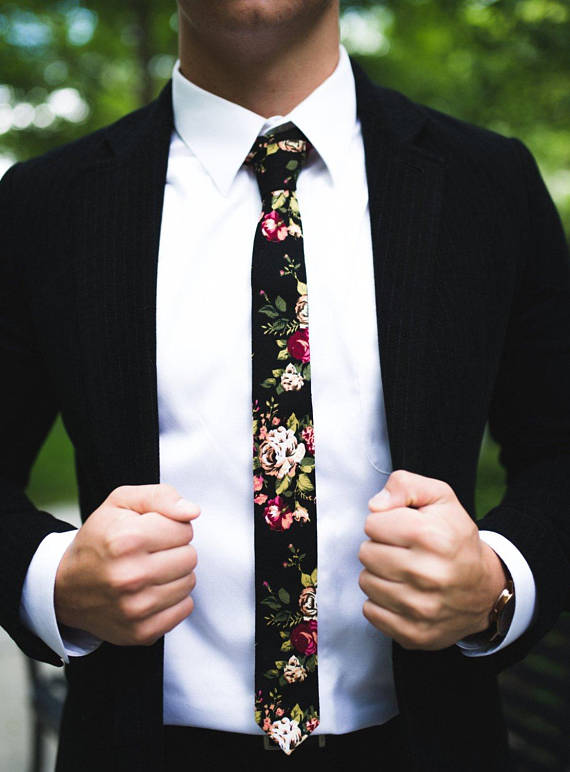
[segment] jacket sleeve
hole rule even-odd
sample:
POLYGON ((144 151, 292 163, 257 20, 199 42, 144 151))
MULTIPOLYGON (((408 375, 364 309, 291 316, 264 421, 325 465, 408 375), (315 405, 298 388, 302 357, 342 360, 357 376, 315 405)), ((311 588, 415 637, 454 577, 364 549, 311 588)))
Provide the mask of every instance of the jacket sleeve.
MULTIPOLYGON (((14 189, 14 181, 18 174, 18 164, 9 170, 0 182, 1 255, 0 260, 0 358, 3 366, 0 384, 0 623, 27 656, 57 665, 62 665, 60 658, 21 623, 19 612, 22 588, 29 564, 39 545, 48 533, 71 530, 71 525, 37 509, 24 493, 32 465, 58 412, 57 401, 40 352, 35 344, 23 282, 21 236, 14 229, 15 214, 19 205, 14 189)), ((38 224, 30 223, 31 229, 38 224)))
POLYGON ((510 646, 495 655, 499 668, 509 665, 525 656, 528 651, 555 623, 559 614, 570 604, 570 300, 568 252, 560 220, 532 156, 519 140, 511 140, 518 164, 518 177, 524 196, 523 210, 520 214, 522 237, 521 269, 500 366, 491 403, 489 418, 490 431, 501 447, 500 460, 506 470, 507 488, 502 502, 478 522, 481 529, 498 532, 511 541, 525 557, 531 569, 536 585, 536 608, 533 623, 525 634, 510 646))

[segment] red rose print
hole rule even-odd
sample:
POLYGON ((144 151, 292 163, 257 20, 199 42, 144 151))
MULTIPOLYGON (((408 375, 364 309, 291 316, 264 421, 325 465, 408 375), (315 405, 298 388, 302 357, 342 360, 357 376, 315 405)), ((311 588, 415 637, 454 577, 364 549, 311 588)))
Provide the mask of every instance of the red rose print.
POLYGON ((278 495, 274 498, 270 499, 264 511, 265 520, 272 530, 282 532, 290 528, 293 521, 293 514, 289 508, 284 497, 278 495))
POLYGON ((288 338, 287 347, 289 352, 292 357, 304 363, 310 362, 309 333, 307 328, 301 328, 295 332, 288 338))
POLYGON ((311 426, 304 428, 301 433, 304 442, 308 453, 312 455, 314 454, 315 447, 314 446, 314 428, 311 426))
POLYGON ((282 219, 280 215, 275 209, 270 212, 262 216, 261 229, 264 236, 268 241, 277 242, 282 241, 288 236, 288 228, 282 219))
POLYGON ((310 655, 317 652, 317 619, 302 622, 293 628, 290 635, 290 640, 296 650, 305 655, 310 655))

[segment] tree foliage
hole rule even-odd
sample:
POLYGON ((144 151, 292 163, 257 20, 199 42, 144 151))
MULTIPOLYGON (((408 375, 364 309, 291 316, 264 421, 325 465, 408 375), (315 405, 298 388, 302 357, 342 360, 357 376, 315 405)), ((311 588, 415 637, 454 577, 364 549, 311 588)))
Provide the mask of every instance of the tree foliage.
MULTIPOLYGON (((399 89, 414 99, 464 119, 524 140, 535 154, 570 232, 570 6, 567 0, 392 0, 388 2, 342 2, 343 41, 377 82, 399 89)), ((154 97, 167 80, 176 56, 176 0, 82 0, 27 0, 0 4, 0 100, 0 154, 17 159, 28 158, 110 122, 154 97)))

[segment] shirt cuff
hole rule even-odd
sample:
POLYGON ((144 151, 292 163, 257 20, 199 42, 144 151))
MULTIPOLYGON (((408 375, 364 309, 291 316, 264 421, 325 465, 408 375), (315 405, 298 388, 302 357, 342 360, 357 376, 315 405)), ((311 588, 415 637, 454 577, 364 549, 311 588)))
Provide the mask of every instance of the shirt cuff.
POLYGON ((60 562, 66 550, 76 536, 77 530, 60 533, 51 533, 44 538, 37 549, 29 565, 23 586, 20 607, 20 618, 23 624, 59 656, 61 660, 67 664, 70 656, 82 656, 90 653, 100 646, 101 640, 84 631, 58 625, 55 612, 54 593, 56 573, 60 562))
POLYGON ((477 644, 470 644, 464 641, 458 641, 457 645, 465 656, 474 657, 490 655, 499 651, 515 641, 528 629, 534 617, 536 601, 536 589, 533 574, 525 558, 515 545, 499 533, 483 530, 478 533, 484 542, 493 549, 506 566, 512 578, 515 592, 513 617, 506 636, 495 646, 485 648, 477 644))

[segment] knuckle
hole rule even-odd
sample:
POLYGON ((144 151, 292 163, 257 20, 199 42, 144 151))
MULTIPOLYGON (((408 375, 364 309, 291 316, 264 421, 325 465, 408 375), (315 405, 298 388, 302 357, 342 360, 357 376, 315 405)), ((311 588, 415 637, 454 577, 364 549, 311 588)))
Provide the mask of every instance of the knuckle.
POLYGON ((409 479, 409 472, 402 469, 398 469, 393 471, 390 475, 389 480, 398 485, 406 483, 409 479))
POLYGON ((154 508, 158 508, 155 506, 157 501, 165 502, 171 499, 178 498, 179 495, 174 487, 167 483, 156 483, 151 492, 151 499, 154 508))
POLYGON ((117 559, 138 552, 142 546, 142 535, 133 529, 125 529, 117 532, 110 533, 107 537, 106 542, 107 551, 111 558, 117 559))
POLYGON ((134 644, 141 646, 149 646, 155 643, 160 636, 156 632, 151 625, 144 623, 139 623, 134 626, 132 636, 134 644))
POLYGON ((451 535, 437 524, 432 522, 426 522, 419 530, 417 537, 418 542, 426 551, 440 555, 447 555, 453 551, 453 539, 451 535))
POLYGON ((190 571, 193 571, 196 567, 198 562, 198 558, 196 549, 192 545, 188 545, 186 549, 187 549, 188 556, 187 560, 188 560, 187 566, 190 571))
POLYGON ((192 597, 190 595, 178 604, 178 608, 173 623, 171 627, 175 626, 191 615, 194 609, 194 602, 192 597))
POLYGON ((142 619, 147 615, 148 609, 148 604, 138 598, 132 597, 123 597, 119 602, 119 608, 124 618, 128 621, 135 622, 142 619))
POLYGON ((414 608, 413 615, 415 619, 421 622, 429 622, 437 618, 440 608, 440 604, 438 600, 434 598, 422 598, 419 603, 416 604, 414 608))
POLYGON ((358 580, 359 586, 362 591, 366 594, 367 594, 368 583, 367 576, 367 572, 364 570, 360 572, 358 580))
POLYGON ((366 600, 362 607, 362 612, 364 616, 369 622, 374 623, 373 606, 372 601, 366 600))
POLYGON ((131 568, 116 567, 108 573, 108 583, 111 589, 120 594, 128 594, 136 592, 142 589, 147 581, 142 573, 131 568))
POLYGON ((438 561, 434 563, 433 562, 425 566, 420 566, 410 570, 410 579, 412 584, 420 590, 430 592, 435 592, 443 590, 450 583, 449 569, 438 561))
POLYGON ((361 542, 358 553, 358 558, 361 563, 365 563, 369 557, 369 542, 361 542))
POLYGON ((371 513, 367 516, 365 521, 364 530, 365 534, 371 538, 374 532, 375 528, 374 528, 377 518, 376 514, 371 513))
POLYGON ((127 485, 121 485, 112 490, 107 499, 114 501, 119 500, 123 500, 128 498, 132 492, 133 486, 127 485))

